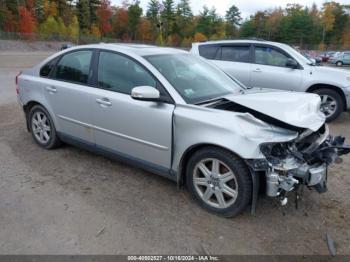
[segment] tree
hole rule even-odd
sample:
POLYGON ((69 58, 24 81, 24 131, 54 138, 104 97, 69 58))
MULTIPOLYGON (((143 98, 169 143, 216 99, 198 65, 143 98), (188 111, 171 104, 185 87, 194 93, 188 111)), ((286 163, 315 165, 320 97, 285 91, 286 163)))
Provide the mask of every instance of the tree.
POLYGON ((153 38, 156 38, 158 34, 159 30, 159 23, 160 23, 159 19, 160 9, 160 5, 159 0, 150 0, 147 7, 146 16, 149 21, 152 28, 152 32, 153 38))
POLYGON ((99 31, 101 35, 105 36, 110 32, 112 31, 112 27, 110 22, 112 15, 112 10, 111 5, 109 0, 102 0, 101 3, 96 12, 99 19, 98 20, 98 25, 99 31))
POLYGON ((33 15, 26 7, 22 6, 21 6, 18 8, 19 18, 20 16, 18 28, 19 32, 27 34, 30 34, 34 32, 36 28, 36 23, 35 19, 33 15))
POLYGON ((73 41, 78 42, 79 32, 79 24, 77 16, 73 16, 71 20, 71 24, 67 27, 67 34, 72 40, 73 41))
POLYGON ((114 16, 113 17, 113 31, 116 38, 125 40, 129 39, 128 30, 129 20, 128 16, 128 12, 125 8, 121 7, 119 8, 117 8, 117 9, 114 16))
POLYGON ((237 34, 237 26, 239 26, 242 19, 241 17, 241 13, 238 8, 234 5, 232 5, 226 13, 225 18, 227 23, 226 28, 226 34, 232 36, 238 35, 237 34))
POLYGON ((253 17, 249 18, 251 19, 246 20, 241 24, 240 31, 240 37, 251 37, 256 36, 256 28, 255 24, 253 20, 253 17))
POLYGON ((207 40, 207 37, 203 34, 199 32, 198 32, 196 33, 195 33, 193 41, 196 42, 202 42, 207 40))
POLYGON ((335 20, 335 16, 333 12, 334 2, 327 2, 323 4, 323 8, 322 18, 323 32, 322 41, 324 44, 325 40, 326 33, 332 31, 334 27, 335 20))
POLYGON ((184 38, 188 38, 192 36, 193 34, 194 28, 195 26, 193 22, 193 16, 189 1, 190 0, 180 0, 179 4, 177 5, 176 12, 176 26, 178 30, 176 30, 178 34, 184 38))
POLYGON ((91 26, 91 35, 97 38, 100 38, 101 37, 101 33, 99 27, 94 24, 91 26))
POLYGON ((90 15, 89 8, 87 0, 78 0, 76 7, 77 9, 77 15, 79 23, 80 29, 85 32, 87 32, 89 31, 90 23, 90 15))
POLYGON ((163 22, 164 26, 164 35, 166 39, 170 34, 174 33, 173 32, 173 29, 175 20, 175 16, 174 1, 172 0, 164 0, 163 3, 164 8, 162 12, 161 13, 161 21, 163 22))
POLYGON ((144 41, 142 42, 147 42, 152 41, 153 37, 152 31, 152 27, 150 22, 148 19, 142 18, 138 27, 137 38, 139 40, 144 41))
POLYGON ((45 35, 49 37, 51 35, 58 34, 59 30, 59 26, 56 20, 53 16, 50 16, 40 25, 39 30, 40 33, 45 35))
POLYGON ((136 37, 137 27, 140 21, 141 16, 142 12, 142 8, 139 5, 139 1, 135 1, 134 3, 129 6, 128 11, 128 19, 129 35, 130 35, 132 40, 135 40, 136 37))
POLYGON ((347 24, 344 30, 342 39, 343 41, 343 48, 346 49, 350 49, 350 18, 349 16, 347 24))
POLYGON ((34 3, 34 14, 38 23, 41 23, 45 20, 46 16, 45 18, 44 4, 44 0, 35 0, 34 3))
POLYGON ((89 27, 93 26, 91 25, 96 23, 98 19, 97 14, 96 12, 101 3, 100 0, 88 0, 87 3, 88 3, 89 17, 89 27))

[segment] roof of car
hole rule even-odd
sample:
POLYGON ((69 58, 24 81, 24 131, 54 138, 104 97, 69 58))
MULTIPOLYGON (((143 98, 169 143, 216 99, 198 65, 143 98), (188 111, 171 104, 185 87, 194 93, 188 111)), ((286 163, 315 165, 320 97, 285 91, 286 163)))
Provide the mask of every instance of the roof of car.
POLYGON ((263 40, 257 39, 238 39, 234 40, 225 40, 209 41, 194 43, 195 44, 201 45, 210 44, 224 44, 241 43, 245 43, 264 44, 268 44, 276 46, 284 46, 285 44, 277 42, 263 40))
POLYGON ((136 44, 114 43, 102 43, 98 44, 85 45, 74 47, 77 48, 97 48, 110 50, 115 51, 126 51, 134 53, 140 56, 156 55, 161 54, 174 54, 187 53, 186 51, 179 49, 174 48, 160 47, 151 45, 137 44, 136 44))

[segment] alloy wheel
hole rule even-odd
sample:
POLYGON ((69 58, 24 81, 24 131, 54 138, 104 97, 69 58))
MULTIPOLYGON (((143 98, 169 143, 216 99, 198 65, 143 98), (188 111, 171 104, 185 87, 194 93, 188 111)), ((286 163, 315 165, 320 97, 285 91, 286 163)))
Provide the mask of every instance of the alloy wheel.
POLYGON ((336 112, 337 108, 337 103, 335 99, 331 96, 327 95, 320 95, 321 99, 321 103, 320 110, 328 117, 332 115, 336 112))
POLYGON ((226 208, 232 205, 236 201, 238 194, 238 185, 236 177, 232 170, 224 163, 218 159, 212 158, 208 158, 202 160, 195 165, 193 176, 193 183, 196 190, 199 195, 204 202, 209 205, 216 208, 226 208))
POLYGON ((35 137, 41 144, 45 144, 49 142, 51 135, 51 129, 49 121, 46 115, 42 112, 38 111, 37 113, 36 111, 32 117, 32 131, 35 137))

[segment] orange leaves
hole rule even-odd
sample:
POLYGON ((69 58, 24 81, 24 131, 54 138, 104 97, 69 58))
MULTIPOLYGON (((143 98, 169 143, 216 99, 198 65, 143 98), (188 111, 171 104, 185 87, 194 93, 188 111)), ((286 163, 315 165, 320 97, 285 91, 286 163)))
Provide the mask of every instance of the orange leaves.
POLYGON ((19 32, 29 34, 35 32, 36 28, 36 21, 32 12, 27 9, 26 7, 22 6, 21 5, 18 9, 20 19, 19 21, 18 28, 19 32))
POLYGON ((111 4, 109 0, 102 0, 101 3, 96 12, 97 13, 99 30, 102 35, 104 36, 113 30, 110 22, 112 15, 112 11, 111 4))

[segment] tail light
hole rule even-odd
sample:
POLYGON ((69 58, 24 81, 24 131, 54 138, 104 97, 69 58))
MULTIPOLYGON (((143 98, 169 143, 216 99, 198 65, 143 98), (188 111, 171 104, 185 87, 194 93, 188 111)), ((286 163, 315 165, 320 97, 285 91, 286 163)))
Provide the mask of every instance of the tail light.
POLYGON ((22 72, 20 71, 18 75, 16 75, 15 80, 16 88, 16 92, 18 96, 19 92, 18 79, 22 72))

